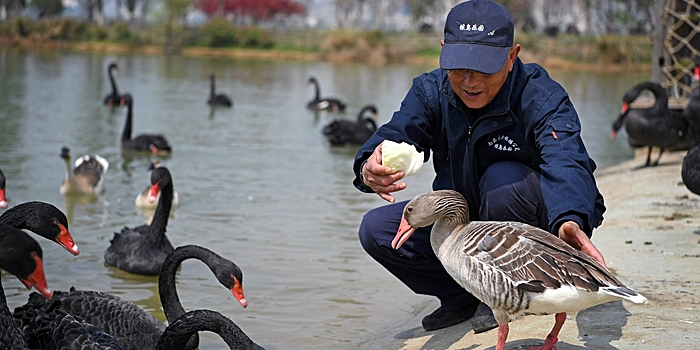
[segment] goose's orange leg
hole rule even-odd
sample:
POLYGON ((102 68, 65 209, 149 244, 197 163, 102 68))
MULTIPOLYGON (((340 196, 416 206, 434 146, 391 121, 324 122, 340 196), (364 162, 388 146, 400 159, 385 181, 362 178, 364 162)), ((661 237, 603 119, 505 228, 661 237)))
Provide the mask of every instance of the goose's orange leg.
POLYGON ((558 339, 557 337, 566 319, 566 313, 557 313, 555 316, 555 324, 552 330, 545 340, 543 346, 539 347, 528 347, 527 350, 556 350, 557 348, 555 344, 557 343, 558 339))
POLYGON ((508 323, 500 325, 499 324, 498 331, 498 339, 496 347, 496 350, 505 350, 505 344, 509 331, 509 327, 508 323))

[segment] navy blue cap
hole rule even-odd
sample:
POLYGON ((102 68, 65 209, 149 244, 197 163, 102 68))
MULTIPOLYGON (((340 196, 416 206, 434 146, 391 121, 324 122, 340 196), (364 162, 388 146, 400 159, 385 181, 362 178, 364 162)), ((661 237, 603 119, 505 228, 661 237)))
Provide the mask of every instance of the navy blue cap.
POLYGON ((440 67, 444 69, 468 69, 488 74, 493 74, 501 70, 507 60, 509 49, 513 46, 514 28, 513 21, 509 11, 502 5, 490 0, 470 0, 458 4, 448 13, 444 30, 444 43, 440 56, 440 67))

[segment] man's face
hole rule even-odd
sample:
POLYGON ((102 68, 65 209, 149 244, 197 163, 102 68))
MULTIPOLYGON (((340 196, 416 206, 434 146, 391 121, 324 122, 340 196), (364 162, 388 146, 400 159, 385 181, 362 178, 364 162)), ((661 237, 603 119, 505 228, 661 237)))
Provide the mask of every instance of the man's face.
POLYGON ((491 102, 498 93, 505 82, 509 73, 512 69, 520 49, 520 45, 518 43, 510 49, 507 60, 501 70, 493 74, 488 74, 466 69, 458 69, 448 70, 448 79, 452 88, 468 108, 477 109, 482 108, 491 102))

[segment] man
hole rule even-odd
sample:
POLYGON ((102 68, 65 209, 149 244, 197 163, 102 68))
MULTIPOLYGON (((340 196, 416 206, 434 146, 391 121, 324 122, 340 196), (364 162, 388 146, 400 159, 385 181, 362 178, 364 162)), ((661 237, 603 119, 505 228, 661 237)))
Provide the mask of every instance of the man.
POLYGON ((559 236, 572 246, 592 256, 604 264, 603 257, 589 239, 593 229, 601 224, 605 207, 593 175, 596 165, 590 158, 581 139, 579 118, 565 90, 548 76, 543 68, 535 64, 523 64, 518 57, 521 45, 513 43, 514 31, 512 17, 505 7, 490 0, 473 0, 458 4, 447 15, 440 59, 440 68, 415 78, 399 110, 358 150, 353 167, 356 177, 353 183, 360 191, 377 194, 392 204, 373 209, 364 216, 359 230, 360 242, 369 254, 416 293, 437 296, 441 306, 421 321, 426 331, 447 327, 470 319, 475 332, 482 332, 498 326, 490 309, 464 290, 449 276, 433 253, 429 240, 430 227, 417 230, 409 241, 396 251, 391 248, 405 203, 396 203, 391 193, 405 189, 402 171, 392 174, 389 167, 382 165, 381 143, 384 139, 412 144, 424 153, 427 162, 431 150, 436 174, 432 189, 452 189, 461 192, 467 199, 472 220, 519 221, 539 227, 559 236))

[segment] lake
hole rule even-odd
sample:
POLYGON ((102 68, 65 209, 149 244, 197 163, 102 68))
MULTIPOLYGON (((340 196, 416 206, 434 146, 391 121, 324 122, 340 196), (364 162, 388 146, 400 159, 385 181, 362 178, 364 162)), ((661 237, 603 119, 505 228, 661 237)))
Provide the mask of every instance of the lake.
MULTIPOLYGON (((180 202, 169 221, 167 235, 174 246, 193 244, 204 246, 237 263, 243 271, 248 308, 243 309, 200 261, 187 260, 178 273, 178 292, 185 309, 205 308, 219 311, 234 320, 253 340, 267 349, 358 349, 400 321, 436 305, 435 299, 414 294, 363 252, 357 238, 357 228, 365 211, 385 203, 376 195, 359 193, 352 185, 352 161, 357 148, 330 147, 320 130, 335 117, 354 119, 363 105, 371 103, 379 107, 379 125, 389 120, 410 86, 413 77, 434 67, 402 65, 377 66, 348 63, 249 60, 69 52, 53 50, 30 50, 0 47, 0 166, 7 178, 7 196, 11 206, 31 200, 50 202, 68 214, 71 232, 82 252, 75 258, 56 245, 37 237, 44 250, 45 274, 52 290, 67 290, 72 286, 116 294, 135 303, 165 321, 157 292, 157 278, 133 275, 104 265, 103 255, 115 231, 147 222, 149 214, 134 207, 134 198, 149 182, 151 156, 122 154, 119 142, 126 115, 126 108, 108 109, 101 101, 110 90, 106 70, 109 62, 118 62, 119 70, 115 75, 120 91, 134 94, 134 133, 163 133, 173 146, 173 154, 159 160, 171 171, 180 202), (65 164, 59 156, 62 145, 70 147, 74 158, 86 154, 99 154, 111 163, 105 178, 106 192, 95 201, 64 197, 58 191, 65 174, 65 164), (313 96, 313 88, 305 83, 312 74, 319 79, 323 96, 339 96, 349 104, 345 114, 312 113, 304 106, 313 96), (217 90, 232 96, 232 109, 209 109, 209 73, 217 74, 217 90)), ((649 79, 649 73, 627 72, 551 71, 551 75, 567 89, 583 123, 582 136, 591 155, 601 168, 633 158, 624 132, 611 142, 610 127, 619 112, 623 93, 637 82, 649 79)), ((429 162, 421 172, 407 179, 408 189, 395 195, 399 201, 429 190, 433 172, 429 162)), ((29 292, 13 277, 3 272, 2 278, 10 309, 25 304, 29 292)), ((203 333, 200 349, 225 349, 225 345, 215 334, 203 333)))

